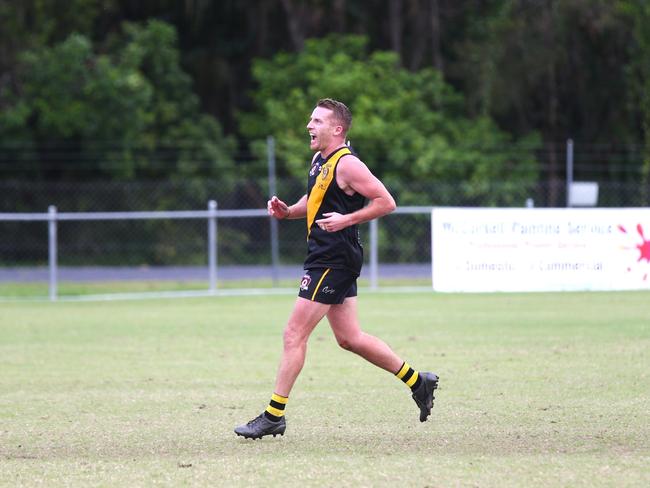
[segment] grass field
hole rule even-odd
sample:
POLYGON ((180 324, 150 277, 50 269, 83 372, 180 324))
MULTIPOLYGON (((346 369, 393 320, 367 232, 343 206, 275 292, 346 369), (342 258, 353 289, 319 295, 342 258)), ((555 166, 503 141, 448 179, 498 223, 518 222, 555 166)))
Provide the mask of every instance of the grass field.
POLYGON ((84 303, 0 303, 0 486, 23 486, 451 486, 650 486, 650 294, 646 292, 606 293, 451 295, 427 293, 398 294, 364 293, 359 300, 363 327, 382 338, 416 368, 438 372, 442 380, 431 420, 422 424, 406 387, 389 374, 338 348, 326 323, 320 324, 311 338, 307 363, 287 405, 287 435, 255 441, 235 437, 231 429, 261 412, 270 397, 281 345, 281 330, 294 299, 291 295, 84 303))

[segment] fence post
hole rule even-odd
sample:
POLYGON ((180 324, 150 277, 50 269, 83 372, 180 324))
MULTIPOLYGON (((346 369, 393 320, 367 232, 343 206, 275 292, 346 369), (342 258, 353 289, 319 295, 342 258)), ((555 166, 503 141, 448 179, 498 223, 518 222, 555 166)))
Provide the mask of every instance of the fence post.
MULTIPOLYGON (((274 218, 270 218, 271 259, 272 263, 272 281, 274 286, 277 286, 279 273, 278 269, 279 265, 279 249, 278 226, 278 221, 274 218)), ((269 198, 277 194, 276 173, 275 146, 275 141, 273 136, 267 136, 267 143, 268 174, 269 186, 269 198)))
POLYGON ((378 219, 374 219, 369 222, 370 228, 370 287, 374 290, 378 288, 378 219))
POLYGON ((57 270, 58 266, 57 261, 57 207, 51 204, 48 208, 48 256, 49 278, 49 297, 51 301, 57 301, 57 270))
POLYGON ((571 193, 573 184, 574 162, 574 155, 573 140, 568 138, 566 145, 566 207, 571 207, 571 193))
POLYGON ((216 292, 217 280, 217 210, 218 206, 216 200, 210 200, 208 203, 208 257, 209 279, 209 290, 212 294, 216 292))

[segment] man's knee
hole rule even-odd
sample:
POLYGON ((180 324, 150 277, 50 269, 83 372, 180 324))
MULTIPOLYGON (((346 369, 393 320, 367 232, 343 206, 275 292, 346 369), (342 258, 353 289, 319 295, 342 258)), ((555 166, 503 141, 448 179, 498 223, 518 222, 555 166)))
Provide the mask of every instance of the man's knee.
POLYGON ((350 336, 340 336, 342 337, 337 337, 337 341, 340 347, 348 351, 355 352, 358 348, 358 337, 350 336))
POLYGON ((306 341, 306 337, 304 335, 296 325, 290 322, 289 322, 285 328, 283 334, 283 341, 285 349, 292 349, 303 346, 306 341))

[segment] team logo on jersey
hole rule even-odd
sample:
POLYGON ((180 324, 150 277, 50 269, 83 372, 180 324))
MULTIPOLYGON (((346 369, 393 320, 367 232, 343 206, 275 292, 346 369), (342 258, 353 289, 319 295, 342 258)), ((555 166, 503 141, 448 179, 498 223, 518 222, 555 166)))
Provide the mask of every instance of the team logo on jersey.
POLYGON ((309 274, 305 274, 302 278, 300 285, 300 290, 303 291, 307 291, 311 282, 311 278, 309 274))
POLYGON ((320 165, 317 163, 316 163, 312 165, 309 174, 310 176, 314 176, 316 173, 320 171, 320 165))
POLYGON ((326 179, 330 169, 329 165, 326 165, 322 167, 321 174, 322 179, 324 180, 326 179))

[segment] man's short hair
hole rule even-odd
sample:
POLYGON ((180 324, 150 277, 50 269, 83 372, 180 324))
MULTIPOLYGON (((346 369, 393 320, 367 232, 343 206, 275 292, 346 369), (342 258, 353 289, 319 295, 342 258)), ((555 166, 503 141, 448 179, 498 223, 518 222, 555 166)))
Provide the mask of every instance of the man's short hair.
POLYGON ((336 119, 343 128, 344 134, 347 134, 352 124, 352 115, 350 109, 342 102, 329 98, 325 98, 318 101, 317 106, 326 108, 332 111, 336 119))

